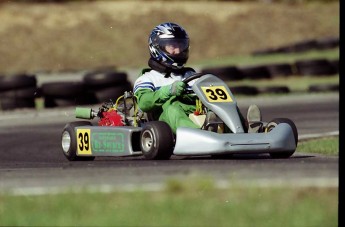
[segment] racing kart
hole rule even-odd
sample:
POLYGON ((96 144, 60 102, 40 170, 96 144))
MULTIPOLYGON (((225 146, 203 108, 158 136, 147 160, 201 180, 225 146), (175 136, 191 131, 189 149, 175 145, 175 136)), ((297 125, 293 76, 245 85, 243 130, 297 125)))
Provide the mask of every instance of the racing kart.
POLYGON ((76 118, 85 120, 72 122, 65 125, 61 137, 63 154, 70 161, 94 160, 98 156, 142 156, 146 159, 154 159, 158 160, 169 159, 173 155, 193 156, 208 155, 215 157, 237 154, 258 154, 267 153, 273 158, 288 158, 295 152, 298 141, 298 134, 297 129, 293 121, 287 118, 276 118, 268 122, 261 121, 256 123, 260 124, 260 130, 256 133, 248 132, 248 127, 242 117, 235 98, 227 84, 215 75, 197 73, 184 80, 185 83, 194 82, 192 89, 196 96, 196 111, 189 116, 195 123, 200 125, 200 129, 187 128, 183 127, 178 128, 175 135, 167 123, 151 119, 149 113, 144 113, 138 107, 136 98, 132 92, 126 92, 114 102, 104 102, 97 112, 91 108, 83 107, 76 107, 76 118), (216 118, 208 122, 211 112, 216 118), (97 124, 90 121, 95 118, 99 119, 97 124))

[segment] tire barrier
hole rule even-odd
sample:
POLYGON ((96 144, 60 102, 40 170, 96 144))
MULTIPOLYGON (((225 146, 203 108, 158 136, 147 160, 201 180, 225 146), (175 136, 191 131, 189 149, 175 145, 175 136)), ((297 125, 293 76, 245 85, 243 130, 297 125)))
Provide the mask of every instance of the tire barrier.
POLYGON ((93 103, 99 103, 110 100, 117 101, 113 100, 120 96, 124 94, 124 92, 132 90, 132 86, 127 77, 127 73, 123 72, 110 71, 106 70, 105 71, 101 70, 101 71, 97 70, 97 71, 90 72, 84 75, 83 80, 85 86, 85 90, 89 95, 95 98, 89 100, 93 103))
POLYGON ((35 108, 35 99, 38 94, 37 81, 35 75, 27 74, 17 74, 19 75, 5 76, 0 76, 0 110, 10 110, 18 108, 35 108))
POLYGON ((269 64, 265 66, 267 69, 269 73, 271 78, 278 77, 285 77, 293 75, 294 73, 293 69, 291 64, 287 63, 277 63, 275 64, 269 64))
POLYGON ((310 85, 308 89, 310 93, 311 92, 320 92, 335 91, 339 91, 339 84, 319 84, 317 85, 310 85))
POLYGON ((330 63, 336 71, 337 75, 339 72, 339 59, 332 59, 334 60, 329 60, 330 63))
POLYGON ((288 45, 275 48, 269 48, 255 51, 251 54, 255 56, 258 55, 272 54, 281 53, 291 53, 308 51, 313 50, 322 50, 334 48, 339 47, 339 37, 324 37, 326 38, 305 40, 291 44, 288 45))
MULTIPOLYGON (((114 67, 105 67, 85 73, 82 77, 82 81, 64 82, 48 82, 41 84, 38 88, 36 76, 31 74, 19 74, 7 76, 0 74, 0 110, 10 110, 18 108, 35 108, 36 98, 42 98, 44 101, 44 107, 50 108, 54 107, 96 104, 115 99, 120 96, 126 91, 132 90, 132 85, 128 80, 127 72, 117 72, 114 67)), ((251 66, 226 66, 200 69, 202 73, 211 73, 219 76, 222 80, 231 82, 246 79, 256 80, 257 79, 269 79, 277 77, 285 77, 293 75, 327 76, 339 73, 339 59, 313 59, 309 60, 300 60, 293 63, 279 63, 251 66)), ((263 93, 290 93, 289 88, 284 86, 264 87, 240 86, 236 86, 232 88, 233 94, 247 95, 257 95, 263 93)), ((309 87, 308 91, 313 92, 338 91, 340 85, 313 85, 309 87)), ((336 40, 324 40, 324 45, 332 46, 337 45, 336 40)))
POLYGON ((254 95, 254 96, 259 94, 259 91, 257 87, 251 86, 247 86, 243 85, 245 86, 236 86, 230 87, 230 88, 232 92, 235 96, 238 95, 254 95))
POLYGON ((54 108, 52 107, 62 106, 81 105, 86 104, 85 96, 84 91, 84 83, 75 81, 77 82, 49 82, 41 84, 41 94, 44 99, 44 106, 48 108, 54 108))
POLYGON ((312 75, 319 76, 332 75, 337 74, 337 70, 331 62, 326 59, 315 59, 311 60, 300 60, 295 62, 296 70, 297 70, 297 74, 302 75, 312 75))
POLYGON ((234 81, 241 80, 245 77, 244 76, 240 70, 235 66, 226 66, 226 67, 208 68, 203 69, 202 68, 201 73, 208 73, 213 74, 217 76, 221 79, 225 81, 234 81))
POLYGON ((269 86, 267 87, 260 87, 258 88, 258 92, 261 94, 285 94, 290 93, 290 89, 286 86, 269 86))
POLYGON ((132 85, 127 79, 127 74, 123 72, 117 72, 107 68, 104 69, 96 70, 87 73, 83 76, 82 81, 66 82, 53 82, 43 83, 40 88, 42 97, 44 98, 44 106, 47 108, 51 108, 61 106, 67 106, 84 105, 95 104, 110 100, 111 99, 113 100, 122 95, 125 91, 132 90, 132 85))
POLYGON ((262 65, 258 65, 260 66, 243 66, 239 67, 239 69, 245 79, 254 79, 252 80, 261 79, 267 79, 271 78, 271 75, 269 71, 266 66, 262 65))

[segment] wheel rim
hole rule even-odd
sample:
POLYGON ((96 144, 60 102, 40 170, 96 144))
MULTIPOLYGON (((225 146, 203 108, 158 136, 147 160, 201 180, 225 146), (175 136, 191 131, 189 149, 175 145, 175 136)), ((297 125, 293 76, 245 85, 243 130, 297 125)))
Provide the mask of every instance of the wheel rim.
POLYGON ((64 131, 62 135, 62 147, 63 151, 67 154, 69 153, 69 151, 71 144, 71 138, 70 134, 66 131, 64 131))
POLYGON ((143 152, 148 152, 150 150, 153 145, 154 140, 154 136, 153 136, 152 132, 148 131, 144 131, 142 135, 141 141, 143 152))

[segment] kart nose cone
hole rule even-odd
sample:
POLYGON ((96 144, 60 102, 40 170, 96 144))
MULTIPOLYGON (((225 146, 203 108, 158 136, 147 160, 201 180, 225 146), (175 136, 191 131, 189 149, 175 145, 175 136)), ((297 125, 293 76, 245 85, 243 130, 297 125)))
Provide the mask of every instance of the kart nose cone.
POLYGON ((71 145, 71 138, 70 134, 66 131, 64 133, 63 131, 62 138, 62 148, 65 153, 68 153, 71 145))

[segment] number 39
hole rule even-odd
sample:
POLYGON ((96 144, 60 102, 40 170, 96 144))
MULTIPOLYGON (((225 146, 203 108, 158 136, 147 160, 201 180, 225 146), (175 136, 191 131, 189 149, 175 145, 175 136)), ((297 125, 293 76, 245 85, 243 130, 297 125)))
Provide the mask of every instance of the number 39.
POLYGON ((82 151, 83 151, 85 147, 86 152, 87 151, 89 150, 89 135, 86 131, 85 133, 80 132, 78 135, 79 143, 78 142, 79 146, 79 150, 82 151))
POLYGON ((216 86, 212 87, 202 87, 202 89, 209 102, 232 102, 232 100, 230 96, 224 86, 216 86))

